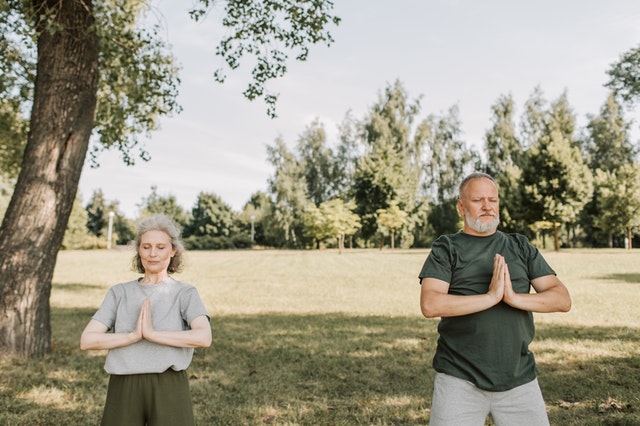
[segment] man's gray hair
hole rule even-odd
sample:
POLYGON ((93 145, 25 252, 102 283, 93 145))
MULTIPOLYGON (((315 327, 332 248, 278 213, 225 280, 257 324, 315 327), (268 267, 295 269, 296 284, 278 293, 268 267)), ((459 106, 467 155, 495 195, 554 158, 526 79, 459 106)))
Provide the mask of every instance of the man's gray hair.
POLYGON ((465 189, 468 183, 472 180, 481 178, 485 178, 491 181, 495 186, 498 190, 498 185, 494 178, 490 175, 486 173, 482 172, 473 172, 465 177, 462 181, 459 186, 459 199, 461 199, 465 189))

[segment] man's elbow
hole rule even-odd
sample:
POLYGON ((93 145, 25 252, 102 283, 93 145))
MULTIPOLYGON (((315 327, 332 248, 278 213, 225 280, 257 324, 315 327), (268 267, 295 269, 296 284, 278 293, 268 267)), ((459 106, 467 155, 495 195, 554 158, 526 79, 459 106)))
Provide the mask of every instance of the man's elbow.
POLYGON ((558 304, 558 312, 560 312, 564 313, 569 312, 572 306, 572 300, 570 294, 566 288, 565 288, 563 292, 560 293, 561 297, 558 304))
POLYGON ((434 318, 440 317, 440 313, 435 310, 434 307, 429 305, 430 304, 421 303, 421 311, 424 317, 429 319, 434 318))
POLYGON ((569 312, 572 306, 572 302, 570 298, 568 296, 567 298, 564 302, 559 308, 559 312, 561 312, 565 313, 569 312))

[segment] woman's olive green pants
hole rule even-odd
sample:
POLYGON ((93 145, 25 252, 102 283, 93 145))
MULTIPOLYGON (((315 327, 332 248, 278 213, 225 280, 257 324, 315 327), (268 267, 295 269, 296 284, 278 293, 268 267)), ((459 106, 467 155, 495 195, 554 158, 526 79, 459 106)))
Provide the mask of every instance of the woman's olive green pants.
POLYGON ((123 375, 110 375, 106 401, 101 426, 179 426, 195 425, 188 378, 186 371, 175 371, 170 369, 162 373, 123 375))

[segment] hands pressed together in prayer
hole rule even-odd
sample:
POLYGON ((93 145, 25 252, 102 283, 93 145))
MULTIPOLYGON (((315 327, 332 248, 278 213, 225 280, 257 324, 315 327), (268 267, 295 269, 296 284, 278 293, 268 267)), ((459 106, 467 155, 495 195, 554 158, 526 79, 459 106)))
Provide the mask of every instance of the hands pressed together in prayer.
POLYGON ((535 289, 535 293, 517 293, 513 288, 508 265, 502 255, 496 253, 493 263, 493 274, 486 294, 462 295, 448 294, 449 283, 438 279, 426 277, 422 279, 421 298, 421 309, 424 316, 428 318, 457 316, 470 314, 488 309, 502 302, 514 308, 534 312, 567 312, 571 306, 571 300, 566 288, 555 275, 547 275, 531 279, 531 286, 535 289))
POLYGON ((151 306, 150 299, 146 298, 140 310, 137 321, 136 328, 131 332, 135 338, 135 342, 144 339, 151 341, 153 341, 153 336, 154 330, 152 321, 151 310, 151 306))
POLYGON ((169 346, 180 347, 208 347, 211 343, 211 330, 208 318, 203 315, 197 317, 192 321, 188 330, 174 331, 169 331, 155 330, 152 322, 151 307, 150 299, 147 298, 143 303, 139 313, 135 329, 130 333, 134 343, 143 339, 152 342, 169 346))
POLYGON ((487 293, 495 298, 495 303, 503 301, 513 307, 517 307, 517 294, 513 289, 508 266, 503 256, 497 253, 494 258, 493 273, 492 279, 487 293))
POLYGON ((514 308, 536 312, 567 312, 571 306, 571 300, 566 288, 555 275, 548 275, 531 280, 531 284, 536 292, 534 293, 518 293, 514 291, 511 280, 508 266, 503 256, 496 254, 494 258, 493 274, 487 294, 491 297, 496 304, 502 301, 514 308))

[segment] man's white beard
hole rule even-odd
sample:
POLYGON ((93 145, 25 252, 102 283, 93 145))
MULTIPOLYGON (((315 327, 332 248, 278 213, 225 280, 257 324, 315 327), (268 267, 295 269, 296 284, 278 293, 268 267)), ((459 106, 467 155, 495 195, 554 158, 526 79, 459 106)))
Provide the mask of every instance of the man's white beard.
POLYGON ((494 231, 496 230, 498 226, 500 221, 499 214, 496 214, 490 222, 485 222, 480 218, 472 218, 470 214, 465 214, 465 218, 469 227, 475 231, 482 234, 494 231))

